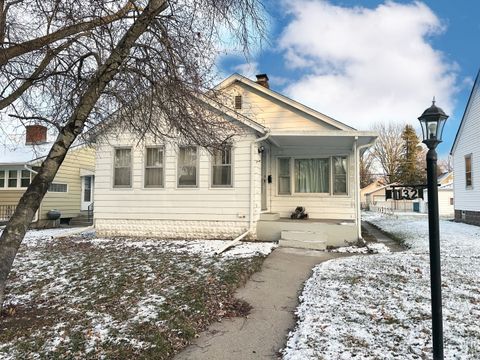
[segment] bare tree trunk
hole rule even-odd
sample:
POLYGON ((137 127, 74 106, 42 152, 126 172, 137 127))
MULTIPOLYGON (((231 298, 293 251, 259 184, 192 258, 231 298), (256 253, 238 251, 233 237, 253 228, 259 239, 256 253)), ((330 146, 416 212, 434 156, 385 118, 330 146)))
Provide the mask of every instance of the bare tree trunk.
POLYGON ((127 57, 135 42, 145 31, 158 14, 165 9, 165 0, 150 0, 142 13, 129 28, 103 65, 99 67, 94 77, 89 81, 89 85, 84 94, 79 100, 78 105, 65 126, 61 130, 53 146, 34 179, 21 198, 15 211, 0 237, 0 314, 3 309, 5 294, 6 281, 12 267, 14 259, 32 219, 64 159, 71 145, 82 131, 89 115, 107 85, 119 71, 122 63, 127 57))

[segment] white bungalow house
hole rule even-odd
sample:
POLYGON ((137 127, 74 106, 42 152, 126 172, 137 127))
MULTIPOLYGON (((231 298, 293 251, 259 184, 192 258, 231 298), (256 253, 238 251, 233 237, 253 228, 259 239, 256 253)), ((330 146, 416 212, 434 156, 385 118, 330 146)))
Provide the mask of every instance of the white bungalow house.
POLYGON ((453 156, 454 172, 454 197, 455 219, 457 221, 480 225, 480 144, 479 140, 480 136, 480 73, 479 71, 473 87, 459 128, 451 150, 451 155, 453 156))
POLYGON ((224 118, 245 130, 243 134, 235 137, 231 147, 212 155, 203 149, 193 146, 180 147, 171 144, 145 141, 140 143, 127 132, 97 146, 94 223, 99 236, 148 236, 172 239, 232 239, 245 236, 253 240, 273 241, 280 240, 283 245, 302 247, 323 248, 328 245, 339 246, 361 238, 360 223, 359 154, 376 140, 375 133, 358 131, 325 115, 269 89, 267 75, 257 75, 257 83, 237 74, 233 74, 217 86, 231 101, 230 108, 217 107, 224 118), (299 205, 305 208, 308 218, 292 220, 290 216, 299 205))

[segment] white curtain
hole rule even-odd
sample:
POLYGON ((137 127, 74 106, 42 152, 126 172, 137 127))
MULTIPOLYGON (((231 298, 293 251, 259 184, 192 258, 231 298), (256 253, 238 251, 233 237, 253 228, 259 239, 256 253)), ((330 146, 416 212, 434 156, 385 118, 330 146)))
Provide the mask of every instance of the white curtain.
POLYGON ((329 159, 295 159, 295 170, 296 176, 295 187, 295 191, 299 193, 329 193, 329 159))
POLYGON ((179 149, 178 164, 178 186, 196 186, 197 182, 197 147, 182 147, 179 149))
POLYGON ((146 150, 145 187, 163 187, 163 157, 164 153, 163 148, 147 148, 146 150))
POLYGON ((346 157, 333 157, 333 165, 334 187, 334 194, 347 194, 347 161, 346 157))
POLYGON ((218 150, 214 152, 212 162, 212 186, 232 186, 232 179, 231 175, 232 171, 231 160, 231 148, 229 147, 222 150, 218 150))

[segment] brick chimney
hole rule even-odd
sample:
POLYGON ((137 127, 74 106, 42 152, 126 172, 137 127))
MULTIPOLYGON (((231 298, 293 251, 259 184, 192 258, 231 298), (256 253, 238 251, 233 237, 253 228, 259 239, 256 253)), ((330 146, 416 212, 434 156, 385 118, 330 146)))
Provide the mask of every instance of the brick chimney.
POLYGON ((269 79, 267 75, 268 74, 259 74, 255 76, 257 77, 256 83, 269 89, 269 79))
POLYGON ((47 129, 45 126, 39 125, 27 125, 26 128, 26 145, 32 145, 45 143, 47 139, 47 129))

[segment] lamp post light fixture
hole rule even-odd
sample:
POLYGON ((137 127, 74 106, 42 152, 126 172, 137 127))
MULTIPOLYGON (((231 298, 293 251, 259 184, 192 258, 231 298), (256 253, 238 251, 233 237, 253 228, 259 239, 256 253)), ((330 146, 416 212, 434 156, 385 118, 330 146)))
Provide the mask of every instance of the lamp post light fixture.
POLYGON ((442 135, 444 126, 448 117, 443 110, 435 105, 435 97, 432 102, 432 106, 425 110, 422 115, 418 118, 422 128, 423 138, 423 142, 429 149, 426 156, 427 170, 428 208, 429 230, 430 267, 431 287, 432 328, 433 350, 433 360, 444 359, 443 348, 442 298, 441 291, 441 276, 439 226, 438 190, 437 171, 437 154, 435 150, 438 144, 442 142, 442 135))

